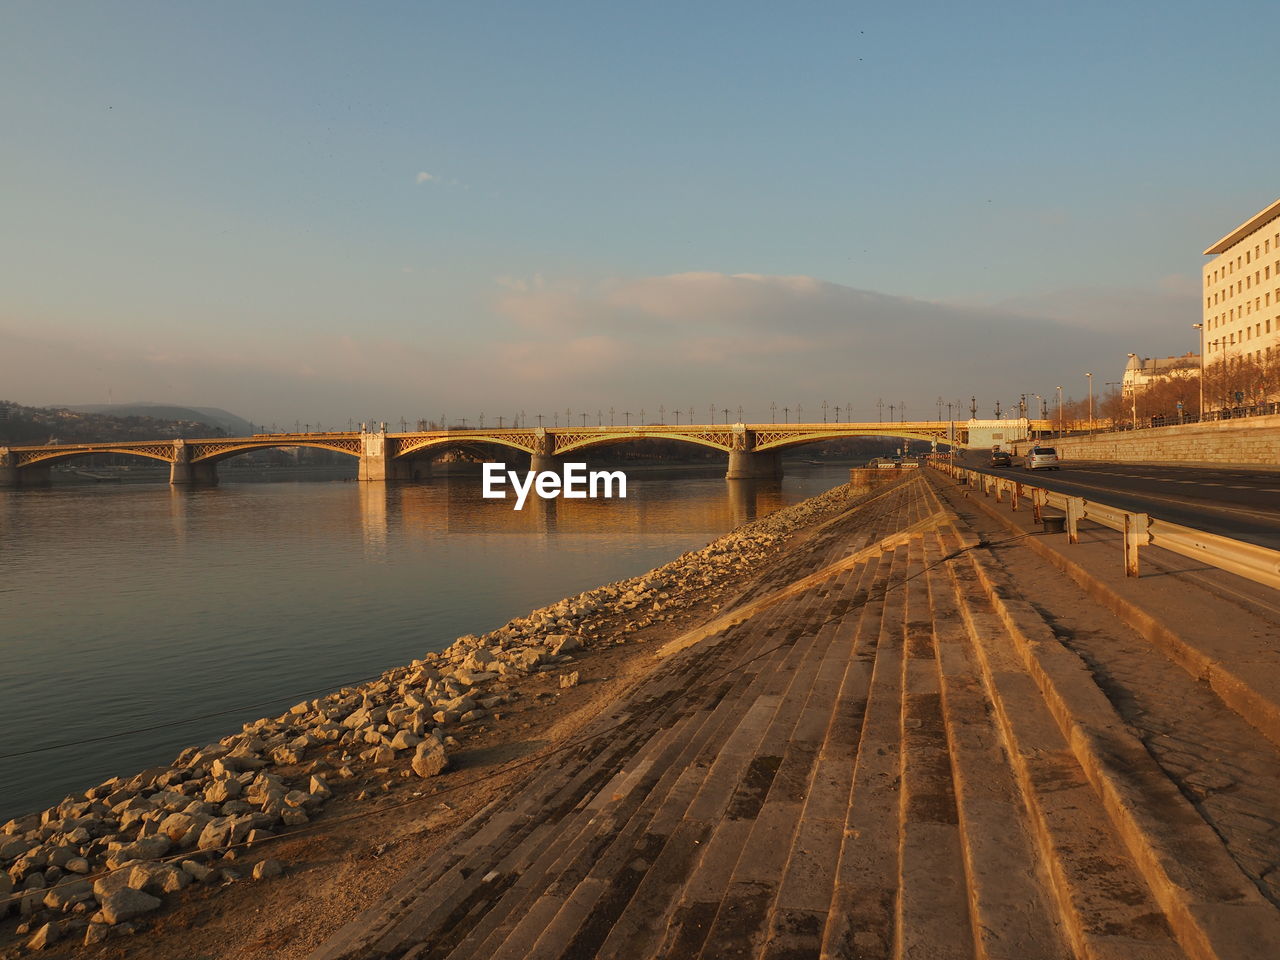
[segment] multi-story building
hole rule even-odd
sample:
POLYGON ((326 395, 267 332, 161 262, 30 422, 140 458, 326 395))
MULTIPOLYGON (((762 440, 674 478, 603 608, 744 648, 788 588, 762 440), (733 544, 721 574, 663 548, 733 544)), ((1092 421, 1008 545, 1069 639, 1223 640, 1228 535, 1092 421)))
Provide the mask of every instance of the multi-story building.
POLYGON ((1122 393, 1126 396, 1136 388, 1140 388, 1157 382, 1174 378, 1186 378, 1194 376, 1199 373, 1200 357, 1193 353, 1189 353, 1182 356, 1143 358, 1131 353, 1122 378, 1122 393))
POLYGON ((1264 368, 1280 361, 1280 199, 1244 222, 1203 252, 1215 258, 1204 265, 1202 342, 1201 351, 1206 368, 1236 360, 1253 361, 1264 368))

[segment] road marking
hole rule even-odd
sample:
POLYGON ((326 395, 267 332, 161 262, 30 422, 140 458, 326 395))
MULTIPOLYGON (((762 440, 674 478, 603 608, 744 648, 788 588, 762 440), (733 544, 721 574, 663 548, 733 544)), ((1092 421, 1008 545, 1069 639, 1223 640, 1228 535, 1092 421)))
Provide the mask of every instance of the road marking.
MULTIPOLYGON (((1195 498, 1164 496, 1142 491, 1131 491, 1092 484, 1083 479, 1054 478, 1059 482, 1105 497, 1116 496, 1167 503, 1179 507, 1188 507, 1221 514, 1237 518, 1256 518, 1267 522, 1273 528, 1280 519, 1275 510, 1260 511, 1237 506, 1226 506, 1211 502, 1203 498, 1195 498)), ((1205 482, 1204 486, 1227 486, 1226 484, 1205 482)), ((1061 493, 1074 493, 1069 490, 1057 490, 1061 493)), ((1248 487, 1242 489, 1257 490, 1258 488, 1248 487)), ((1235 539, 1241 539, 1236 534, 1235 539)), ((989 474, 995 476, 1000 474, 989 474)))

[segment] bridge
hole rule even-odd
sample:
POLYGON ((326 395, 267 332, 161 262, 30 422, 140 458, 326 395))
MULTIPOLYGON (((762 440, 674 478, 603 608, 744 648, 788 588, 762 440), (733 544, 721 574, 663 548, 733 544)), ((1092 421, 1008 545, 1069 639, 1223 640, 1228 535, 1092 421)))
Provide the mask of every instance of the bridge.
MULTIPOLYGON (((52 464, 96 454, 123 454, 170 464, 170 482, 175 485, 217 484, 217 463, 235 456, 266 449, 308 447, 333 451, 358 458, 360 481, 410 480, 430 475, 431 458, 451 447, 483 445, 503 447, 529 456, 532 470, 554 470, 565 457, 612 444, 641 440, 663 440, 683 442, 723 451, 728 457, 727 479, 781 477, 781 450, 838 438, 871 437, 914 439, 936 444, 967 445, 970 426, 964 421, 937 421, 779 424, 667 425, 484 429, 451 429, 390 433, 385 430, 348 432, 257 434, 251 437, 0 446, 0 487, 43 485, 49 481, 52 464)), ((1049 421, 1029 421, 1033 430, 1050 430, 1049 421)))

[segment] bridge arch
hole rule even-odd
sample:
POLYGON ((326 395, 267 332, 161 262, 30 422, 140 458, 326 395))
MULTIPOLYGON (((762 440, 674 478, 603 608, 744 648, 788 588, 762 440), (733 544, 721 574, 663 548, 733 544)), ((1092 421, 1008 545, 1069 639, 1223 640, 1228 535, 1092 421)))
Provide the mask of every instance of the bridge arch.
POLYGON ((122 455, 158 461, 168 464, 173 462, 172 446, 152 448, 141 448, 128 446, 100 445, 71 447, 65 450, 43 450, 20 454, 16 466, 21 469, 37 466, 46 467, 78 458, 104 454, 122 455))
POLYGON ((292 440, 284 441, 256 440, 251 442, 237 441, 224 443, 212 442, 191 443, 186 446, 190 453, 190 463, 214 464, 242 454, 264 450, 303 447, 333 451, 357 458, 361 456, 360 441, 336 438, 332 440, 292 440))
POLYGON ((728 430, 698 434, 679 433, 660 429, 618 433, 592 433, 557 435, 555 455, 560 456, 575 451, 639 440, 665 440, 701 446, 727 453, 732 449, 732 432, 728 430))
POLYGON ((533 448, 517 439, 510 439, 501 436, 481 434, 477 433, 427 437, 410 441, 401 440, 392 458, 397 459, 408 458, 419 454, 436 451, 451 447, 478 444, 499 446, 516 450, 525 454, 531 454, 535 452, 533 448))
POLYGON ((754 451, 782 450, 835 439, 868 438, 918 440, 928 442, 948 443, 946 432, 939 433, 930 431, 869 429, 864 431, 852 431, 846 430, 822 429, 802 433, 780 432, 776 435, 766 430, 757 431, 754 451))

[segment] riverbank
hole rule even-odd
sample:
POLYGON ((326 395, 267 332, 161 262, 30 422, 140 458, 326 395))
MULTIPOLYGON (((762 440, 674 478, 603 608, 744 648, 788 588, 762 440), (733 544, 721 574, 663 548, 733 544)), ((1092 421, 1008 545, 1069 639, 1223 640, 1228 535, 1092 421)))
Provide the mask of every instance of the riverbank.
POLYGON ((115 778, 43 812, 13 819, 0 830, 0 866, 8 871, 12 917, 0 924, 0 951, 13 956, 27 944, 71 956, 89 943, 106 955, 158 957, 300 955, 311 941, 347 918, 394 878, 374 863, 391 843, 412 858, 523 774, 508 762, 559 742, 645 672, 653 640, 665 640, 712 615, 804 531, 855 499, 844 486, 746 525, 642 576, 590 590, 517 619, 486 635, 461 637, 447 649, 385 673, 377 681, 298 704, 285 714, 256 721, 216 743, 183 751, 172 764, 126 778, 115 778), (241 883, 273 875, 280 868, 287 875, 269 883, 241 883), (244 916, 256 910, 264 919, 245 925, 244 916), (490 780, 488 772, 505 763, 501 775, 490 780))

